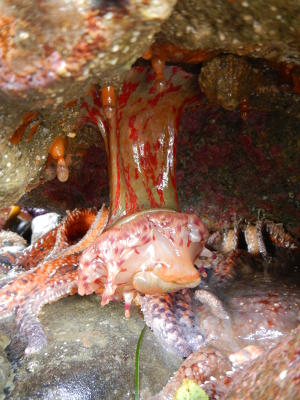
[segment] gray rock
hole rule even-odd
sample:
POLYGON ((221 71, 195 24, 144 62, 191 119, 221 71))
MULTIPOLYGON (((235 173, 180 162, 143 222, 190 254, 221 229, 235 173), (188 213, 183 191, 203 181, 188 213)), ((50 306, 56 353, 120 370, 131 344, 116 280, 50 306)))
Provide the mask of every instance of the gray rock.
POLYGON ((4 333, 0 332, 0 399, 4 398, 1 394, 8 382, 8 380, 12 375, 12 368, 10 363, 7 358, 6 354, 4 350, 10 343, 10 338, 6 335, 4 333))
MULTIPOLYGON (((9 326, 2 324, 0 328, 11 332, 12 338, 12 343, 9 347, 9 357, 16 369, 14 384, 11 388, 7 399, 62 399, 66 400, 109 399, 132 399, 134 395, 135 367, 135 355, 138 339, 144 325, 143 318, 137 306, 132 306, 130 319, 124 318, 124 304, 118 303, 113 303, 101 308, 99 299, 95 296, 80 297, 76 296, 65 298, 54 304, 45 306, 40 315, 40 319, 45 329, 48 339, 48 345, 37 354, 24 357, 23 352, 25 348, 24 342, 17 337, 15 323, 11 320, 9 326)), ((148 327, 141 344, 140 357, 140 390, 153 395, 161 390, 171 376, 178 368, 181 363, 182 359, 170 354, 160 345, 148 327)))

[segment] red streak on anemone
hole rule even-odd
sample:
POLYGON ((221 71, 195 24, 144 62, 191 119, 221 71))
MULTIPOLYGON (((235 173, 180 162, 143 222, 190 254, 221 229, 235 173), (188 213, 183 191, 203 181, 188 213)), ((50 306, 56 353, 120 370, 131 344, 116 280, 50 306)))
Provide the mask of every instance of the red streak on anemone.
POLYGON ((139 132, 138 131, 134 126, 135 120, 136 122, 137 115, 132 115, 129 119, 128 126, 131 128, 130 131, 129 139, 133 140, 135 143, 137 140, 139 132))
POLYGON ((164 76, 166 83, 165 90, 158 93, 153 86, 155 77, 152 67, 141 67, 131 69, 125 77, 122 87, 116 99, 116 115, 112 118, 107 119, 104 115, 100 91, 96 85, 82 101, 79 126, 85 123, 90 123, 98 126, 104 140, 108 158, 110 183, 110 216, 108 227, 119 219, 140 211, 155 208, 163 208, 179 211, 176 187, 176 163, 177 135, 181 111, 184 104, 199 100, 199 87, 197 81, 197 76, 187 73, 176 67, 168 67, 164 66, 164 76))
POLYGON ((128 82, 128 84, 125 80, 122 87, 122 92, 118 97, 118 103, 119 109, 120 109, 124 108, 127 103, 132 92, 135 92, 139 85, 139 82, 135 83, 128 82))
MULTIPOLYGON (((125 194, 126 210, 128 210, 129 215, 140 210, 137 209, 137 195, 130 184, 130 173, 129 168, 124 167, 123 165, 124 177, 127 189, 125 194)), ((135 178, 138 179, 138 178, 139 177, 135 178)))

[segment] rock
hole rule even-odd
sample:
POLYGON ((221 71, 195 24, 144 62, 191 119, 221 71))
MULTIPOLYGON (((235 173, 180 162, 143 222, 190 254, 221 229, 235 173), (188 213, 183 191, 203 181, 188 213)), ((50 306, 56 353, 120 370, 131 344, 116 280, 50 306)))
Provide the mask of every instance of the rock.
MULTIPOLYGON (((33 399, 41 398, 46 399, 56 398, 73 399, 130 399, 134 397, 135 352, 139 336, 144 325, 142 317, 137 306, 132 305, 130 318, 126 319, 124 315, 124 303, 111 303, 104 307, 100 307, 100 299, 93 295, 86 297, 74 296, 60 300, 56 303, 44 307, 40 315, 41 321, 48 337, 48 343, 46 347, 36 354, 29 356, 22 356, 25 346, 16 333, 15 326, 13 322, 1 324, 1 330, 10 331, 12 336, 12 343, 8 349, 9 359, 16 368, 14 383, 9 392, 8 399, 28 398, 33 399)), ((181 363, 182 359, 169 353, 159 345, 148 327, 141 344, 140 357, 140 389, 144 391, 147 387, 152 395, 160 391, 181 363)))
POLYGON ((61 221, 62 217, 59 214, 55 213, 49 213, 42 215, 38 216, 32 220, 31 226, 32 234, 31 239, 31 243, 33 243, 40 237, 51 230, 58 226, 61 221))
POLYGON ((1 394, 3 390, 6 386, 8 382, 8 379, 12 376, 13 370, 12 372, 12 367, 6 356, 5 349, 10 343, 11 342, 10 338, 6 335, 4 333, 0 332, 0 397, 2 398, 1 394))
POLYGON ((300 7, 298 1, 292 1, 287 9, 282 1, 277 0, 267 4, 256 0, 252 1, 228 2, 210 0, 198 1, 183 0, 177 2, 176 6, 170 17, 163 24, 159 35, 162 40, 166 40, 183 47, 191 49, 199 49, 212 50, 217 49, 221 53, 230 53, 259 58, 264 58, 279 61, 300 63, 297 59, 300 50, 298 33, 293 37, 293 32, 298 32, 300 7))

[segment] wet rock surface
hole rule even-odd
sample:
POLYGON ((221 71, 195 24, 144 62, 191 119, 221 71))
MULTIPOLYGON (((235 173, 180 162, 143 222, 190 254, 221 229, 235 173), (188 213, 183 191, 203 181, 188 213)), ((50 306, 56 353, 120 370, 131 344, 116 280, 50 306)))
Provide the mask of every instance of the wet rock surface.
POLYGON ((2 393, 3 390, 7 385, 12 383, 12 380, 13 372, 11 364, 8 360, 6 355, 5 350, 10 343, 11 342, 10 338, 6 335, 4 333, 0 332, 0 396, 1 400, 3 398, 2 393))
MULTIPOLYGON (((144 325, 142 316, 137 306, 132 306, 130 319, 124 318, 124 304, 118 303, 111 303, 107 306, 101 308, 99 299, 95 296, 81 297, 76 295, 61 300, 54 304, 44 307, 40 315, 40 319, 45 328, 48 339, 48 345, 35 355, 24 357, 23 353, 25 348, 24 342, 18 338, 14 324, 5 322, 1 324, 1 330, 12 333, 12 344, 7 348, 8 356, 14 368, 14 380, 13 385, 6 389, 6 399, 36 399, 40 398, 49 399, 59 398, 70 399, 132 399, 134 395, 135 352, 139 336, 144 325)), ((151 331, 147 329, 142 342, 140 353, 140 389, 154 395, 166 384, 169 378, 177 369, 183 360, 169 353, 159 345, 151 331)))
MULTIPOLYGON (((156 1, 141 3, 134 0, 126 2, 103 2, 91 1, 69 2, 68 1, 48 1, 33 6, 31 1, 22 1, 13 6, 8 2, 1 2, 1 18, 0 23, 2 34, 0 42, 1 53, 0 96, 1 100, 0 111, 0 151, 2 155, 0 161, 1 175, 0 204, 13 204, 30 188, 43 174, 43 167, 47 158, 47 151, 51 141, 61 128, 62 117, 67 103, 84 95, 96 81, 104 86, 114 83, 118 84, 122 76, 152 43, 154 34, 159 30, 161 21, 169 16, 175 4, 175 0, 167 0, 158 5, 156 1), (22 135, 28 126, 32 135, 21 143, 22 135), (48 121, 45 126, 43 121, 48 121)), ((72 131, 76 115, 70 113, 66 117, 65 134, 72 131)))
POLYGON ((165 387, 152 399, 159 400, 172 400, 176 392, 182 384, 185 378, 191 379, 204 389, 211 399, 245 399, 260 398, 297 399, 299 395, 297 384, 299 377, 299 356, 297 348, 299 344, 299 325, 300 319, 299 304, 299 273, 290 272, 277 270, 272 268, 267 274, 260 271, 250 272, 245 265, 237 278, 228 285, 213 289, 213 285, 205 290, 213 291, 222 302, 229 317, 228 319, 220 319, 213 312, 209 305, 194 300, 194 308, 200 330, 206 339, 206 345, 193 353, 184 361, 178 370, 165 387), (275 395, 273 390, 275 385, 279 388, 275 395), (273 387, 273 378, 277 382, 273 387))
POLYGON ((275 59, 279 61, 293 61, 298 64, 299 44, 293 33, 298 32, 299 20, 299 4, 295 2, 290 2, 288 8, 282 0, 267 3, 263 3, 258 0, 250 1, 231 1, 227 2, 207 0, 203 1, 191 0, 178 1, 171 16, 162 26, 160 35, 167 40, 180 45, 184 42, 184 47, 191 49, 199 48, 209 50, 216 49, 220 51, 270 59, 275 59))

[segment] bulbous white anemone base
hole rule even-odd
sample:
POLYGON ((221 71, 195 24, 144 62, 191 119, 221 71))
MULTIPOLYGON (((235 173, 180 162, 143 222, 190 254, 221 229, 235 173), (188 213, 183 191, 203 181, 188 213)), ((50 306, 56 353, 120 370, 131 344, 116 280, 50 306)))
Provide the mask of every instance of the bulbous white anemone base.
POLYGON ((120 300, 123 296, 125 300, 126 315, 129 315, 130 302, 137 292, 151 295, 160 294, 185 288, 194 288, 201 282, 200 274, 194 265, 202 251, 206 252, 205 245, 209 235, 208 231, 201 219, 195 215, 180 213, 168 210, 155 210, 141 212, 123 219, 103 232, 83 254, 80 261, 78 281, 78 293, 82 295, 94 293, 102 296, 102 305, 106 304, 111 300, 120 300))

